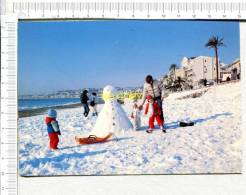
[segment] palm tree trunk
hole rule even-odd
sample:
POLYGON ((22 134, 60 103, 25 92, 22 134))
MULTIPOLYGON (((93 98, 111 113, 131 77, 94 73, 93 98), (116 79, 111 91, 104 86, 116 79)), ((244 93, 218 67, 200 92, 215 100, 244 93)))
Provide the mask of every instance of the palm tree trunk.
POLYGON ((217 47, 215 47, 215 51, 216 63, 216 80, 218 84, 219 82, 219 69, 218 56, 218 52, 217 47))
POLYGON ((176 80, 176 68, 174 68, 174 80, 176 80))

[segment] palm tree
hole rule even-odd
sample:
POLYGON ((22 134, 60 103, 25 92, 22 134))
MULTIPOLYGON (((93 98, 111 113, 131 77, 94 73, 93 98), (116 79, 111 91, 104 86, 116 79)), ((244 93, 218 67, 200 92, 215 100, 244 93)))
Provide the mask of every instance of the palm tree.
POLYGON ((178 76, 176 80, 175 79, 174 84, 176 88, 181 90, 182 92, 182 85, 184 85, 186 81, 179 76, 178 76))
POLYGON ((175 83, 176 83, 180 85, 185 82, 184 78, 183 80, 179 75, 175 81, 175 83))
POLYGON ((174 80, 176 80, 176 73, 177 65, 175 64, 171 64, 169 70, 174 72, 174 80))
POLYGON ((225 45, 223 42, 223 38, 219 38, 218 36, 212 36, 205 45, 205 47, 212 48, 215 50, 216 66, 216 72, 217 76, 216 74, 217 78, 216 77, 217 84, 219 81, 219 69, 218 54, 218 47, 222 46, 226 46, 225 45))

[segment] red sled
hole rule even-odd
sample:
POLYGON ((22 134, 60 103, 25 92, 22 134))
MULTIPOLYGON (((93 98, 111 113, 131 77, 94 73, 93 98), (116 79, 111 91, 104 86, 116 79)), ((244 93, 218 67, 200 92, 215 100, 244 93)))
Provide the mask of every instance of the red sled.
POLYGON ((113 134, 111 133, 110 132, 107 136, 103 137, 98 137, 94 135, 89 135, 88 137, 80 138, 76 136, 75 137, 75 141, 82 145, 91 144, 106 142, 113 134))

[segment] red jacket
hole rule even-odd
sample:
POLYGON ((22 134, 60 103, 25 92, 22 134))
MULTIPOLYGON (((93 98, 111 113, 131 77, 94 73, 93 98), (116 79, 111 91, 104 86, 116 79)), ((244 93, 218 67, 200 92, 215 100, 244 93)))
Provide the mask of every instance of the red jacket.
POLYGON ((55 118, 46 117, 45 120, 47 127, 48 134, 53 133, 58 133, 60 136, 60 132, 58 123, 55 118), (56 126, 54 127, 52 124, 53 120, 54 121, 56 122, 56 126))

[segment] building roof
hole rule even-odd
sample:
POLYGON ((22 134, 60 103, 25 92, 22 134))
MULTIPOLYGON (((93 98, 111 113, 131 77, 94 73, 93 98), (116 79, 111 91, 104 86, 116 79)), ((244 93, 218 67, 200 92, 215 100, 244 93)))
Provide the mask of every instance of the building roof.
POLYGON ((187 62, 191 60, 193 60, 199 58, 213 58, 215 57, 208 56, 204 56, 200 55, 202 56, 190 57, 183 57, 183 59, 181 61, 181 67, 186 67, 190 65, 187 63, 187 62))
POLYGON ((230 67, 236 63, 240 62, 240 59, 238 57, 237 59, 233 61, 233 62, 222 67, 222 69, 226 69, 230 67))

